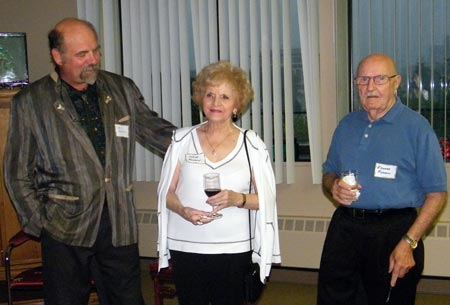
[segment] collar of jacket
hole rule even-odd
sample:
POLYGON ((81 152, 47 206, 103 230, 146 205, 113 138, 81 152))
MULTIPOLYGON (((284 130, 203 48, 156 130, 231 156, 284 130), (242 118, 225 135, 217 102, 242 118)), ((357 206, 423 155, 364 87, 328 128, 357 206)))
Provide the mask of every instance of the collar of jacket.
MULTIPOLYGON (((59 75, 56 71, 54 71, 50 73, 51 80, 52 79, 55 83, 55 88, 58 92, 58 88, 60 90, 62 87, 62 81, 59 75)), ((99 72, 97 77, 96 84, 98 88, 101 87, 102 87, 102 83, 100 77, 101 79, 100 73, 101 75, 101 70, 97 71, 99 72)))

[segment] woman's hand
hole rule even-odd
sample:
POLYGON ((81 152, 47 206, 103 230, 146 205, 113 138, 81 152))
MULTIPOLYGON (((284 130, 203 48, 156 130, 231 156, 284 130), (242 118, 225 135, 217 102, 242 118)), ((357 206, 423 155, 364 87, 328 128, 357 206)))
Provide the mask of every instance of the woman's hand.
POLYGON ((176 194, 175 191, 179 175, 179 166, 177 166, 176 174, 173 179, 166 198, 166 205, 168 209, 179 215, 189 222, 195 225, 201 225, 206 224, 210 222, 215 219, 207 217, 212 213, 211 212, 203 211, 195 209, 191 207, 185 206, 180 200, 176 194))
POLYGON ((182 207, 179 214, 185 219, 195 225, 201 225, 206 224, 215 219, 208 217, 211 213, 212 212, 208 212, 199 210, 189 207, 182 207))
POLYGON ((213 196, 209 197, 206 203, 210 204, 213 208, 213 210, 211 214, 215 213, 225 208, 232 206, 238 206, 242 205, 244 199, 243 194, 228 190, 227 191, 226 189, 213 196))

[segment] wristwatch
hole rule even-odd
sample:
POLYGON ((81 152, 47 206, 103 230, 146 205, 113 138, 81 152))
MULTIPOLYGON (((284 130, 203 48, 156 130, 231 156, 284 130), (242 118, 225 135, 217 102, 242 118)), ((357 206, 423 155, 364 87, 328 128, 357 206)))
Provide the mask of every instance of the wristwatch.
POLYGON ((413 250, 417 248, 418 242, 418 241, 412 238, 407 234, 406 233, 403 237, 403 238, 410 246, 412 250, 413 248, 413 250))

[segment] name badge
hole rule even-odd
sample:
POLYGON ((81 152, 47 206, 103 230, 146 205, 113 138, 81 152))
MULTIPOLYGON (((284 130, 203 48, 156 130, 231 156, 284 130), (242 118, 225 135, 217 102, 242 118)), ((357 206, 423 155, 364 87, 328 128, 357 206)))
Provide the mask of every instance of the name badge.
POLYGON ((203 164, 205 163, 205 159, 204 154, 191 154, 187 153, 185 157, 186 161, 186 162, 190 163, 199 164, 203 164))
POLYGON ((120 137, 129 138, 129 126, 127 125, 115 124, 115 132, 117 137, 120 137))
POLYGON ((396 175, 397 167, 396 165, 390 165, 386 164, 376 163, 375 168, 374 176, 379 178, 390 179, 395 179, 396 175))

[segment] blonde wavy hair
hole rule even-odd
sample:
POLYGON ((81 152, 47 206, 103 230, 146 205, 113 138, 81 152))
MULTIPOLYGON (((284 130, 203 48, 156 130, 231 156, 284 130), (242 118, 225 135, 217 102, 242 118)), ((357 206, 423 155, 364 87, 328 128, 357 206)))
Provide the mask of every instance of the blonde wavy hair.
POLYGON ((229 61, 218 61, 220 62, 213 63, 206 66, 198 73, 195 80, 192 85, 193 90, 192 97, 193 101, 202 108, 202 101, 208 86, 217 86, 224 83, 231 85, 235 90, 237 94, 238 103, 237 107, 238 111, 237 115, 240 116, 247 108, 254 95, 253 89, 248 79, 245 71, 239 67, 233 66, 229 61))

